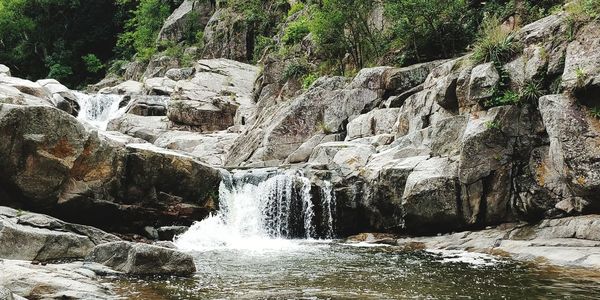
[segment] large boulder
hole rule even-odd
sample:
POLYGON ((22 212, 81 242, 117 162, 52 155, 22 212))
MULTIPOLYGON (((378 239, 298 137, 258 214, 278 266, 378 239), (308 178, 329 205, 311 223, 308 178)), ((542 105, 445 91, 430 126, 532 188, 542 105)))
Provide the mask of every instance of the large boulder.
POLYGON ((176 275, 183 276, 192 275, 196 270, 195 264, 192 256, 172 249, 151 245, 139 243, 125 242, 113 242, 99 245, 95 247, 88 257, 87 260, 105 265, 116 270, 127 274, 136 275, 176 275))
POLYGON ((457 163, 447 158, 431 158, 418 164, 406 179, 406 184, 402 200, 403 215, 406 229, 412 232, 427 233, 446 231, 459 228, 463 225, 460 213, 459 200, 459 194, 460 188, 457 171, 457 163))
POLYGON ((48 216, 27 212, 20 211, 0 206, 0 258, 24 260, 47 261, 70 259, 80 259, 86 257, 95 245, 107 242, 120 241, 118 237, 89 226, 67 223, 48 216))

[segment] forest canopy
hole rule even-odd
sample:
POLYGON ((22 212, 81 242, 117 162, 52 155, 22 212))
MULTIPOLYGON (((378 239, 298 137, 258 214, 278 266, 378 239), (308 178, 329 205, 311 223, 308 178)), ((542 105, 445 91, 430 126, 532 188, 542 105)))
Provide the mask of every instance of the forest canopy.
MULTIPOLYGON (((493 15, 501 20, 518 13, 524 23, 542 17, 563 4, 561 0, 493 0, 487 1, 465 0, 358 0, 310 0, 291 2, 280 0, 247 1, 231 0, 218 2, 242 14, 252 27, 250 40, 256 62, 264 49, 274 45, 279 50, 292 47, 310 34, 319 48, 321 56, 331 65, 338 66, 339 73, 344 73, 343 60, 349 56, 358 68, 378 64, 383 58, 394 54, 386 63, 401 65, 455 56, 466 51, 475 40, 480 26, 485 15, 493 15), (385 28, 374 28, 368 25, 371 9, 381 2, 387 22, 385 28), (264 8, 264 2, 273 2, 277 8, 287 10, 286 14, 270 14, 264 8), (284 28, 283 40, 275 42, 276 28, 284 28), (302 15, 290 23, 285 20, 295 14, 302 15)), ((156 39, 164 21, 184 0, 0 0, 0 62, 9 66, 15 75, 32 79, 55 78, 72 87, 79 87, 97 81, 103 77, 113 61, 138 59, 147 60, 159 50, 156 39)), ((192 33, 195 40, 202 39, 202 31, 192 33)))

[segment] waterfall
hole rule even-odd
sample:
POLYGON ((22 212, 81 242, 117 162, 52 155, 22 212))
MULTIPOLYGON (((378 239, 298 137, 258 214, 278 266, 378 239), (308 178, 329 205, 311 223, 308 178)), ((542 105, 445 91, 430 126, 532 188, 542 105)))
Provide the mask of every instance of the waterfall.
POLYGON ((327 222, 325 234, 325 238, 332 239, 334 236, 334 230, 335 226, 334 222, 335 218, 334 213, 336 209, 336 202, 335 191, 333 190, 333 186, 330 181, 325 181, 322 190, 322 197, 323 217, 323 221, 327 222))
POLYGON ((101 130, 106 130, 108 124, 111 120, 116 118, 124 113, 125 107, 121 108, 119 106, 124 96, 111 94, 87 94, 79 92, 74 92, 75 96, 77 97, 80 108, 77 118, 101 130))
POLYGON ((307 239, 326 238, 331 239, 334 235, 334 219, 335 203, 330 183, 322 189, 321 194, 328 197, 322 197, 320 207, 314 203, 311 192, 312 188, 310 180, 297 171, 282 171, 274 169, 264 169, 249 171, 238 171, 224 174, 219 191, 219 198, 220 208, 218 212, 201 221, 196 223, 185 233, 175 239, 176 244, 180 249, 195 250, 206 250, 222 248, 241 248, 245 249, 279 247, 283 245, 288 245, 286 241, 300 238, 307 239), (322 210, 322 218, 317 218, 316 208, 322 210))

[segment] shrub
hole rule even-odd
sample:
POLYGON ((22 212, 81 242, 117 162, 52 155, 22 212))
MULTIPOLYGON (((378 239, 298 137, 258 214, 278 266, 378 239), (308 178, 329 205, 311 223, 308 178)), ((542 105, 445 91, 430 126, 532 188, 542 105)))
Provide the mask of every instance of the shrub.
POLYGON ((300 2, 297 2, 293 4, 288 12, 288 16, 291 16, 300 11, 304 9, 305 6, 304 3, 300 2))
POLYGON ((305 89, 307 89, 319 78, 317 74, 313 73, 311 73, 306 75, 305 75, 302 80, 302 87, 305 89))
POLYGON ((308 25, 308 23, 305 18, 301 18, 298 20, 290 23, 288 26, 282 39, 282 42, 287 45, 292 45, 296 44, 300 42, 308 35, 310 31, 308 25))
POLYGON ((91 73, 97 73, 102 70, 105 67, 95 54, 90 54, 85 55, 81 57, 86 67, 86 70, 91 73))
POLYGON ((581 67, 577 67, 575 70, 576 80, 576 84, 578 87, 582 87, 584 86, 588 76, 587 75, 586 71, 582 68, 581 67))
POLYGON ((595 118, 600 119, 600 107, 593 107, 595 108, 591 108, 590 112, 591 116, 595 118))
POLYGON ((508 60, 521 50, 521 45, 515 40, 513 31, 511 31, 502 27, 499 19, 492 17, 487 17, 484 21, 481 27, 479 35, 474 45, 474 51, 472 57, 473 61, 477 63, 493 62, 502 63, 508 60))
POLYGON ((290 64, 286 67, 286 68, 284 72, 284 79, 286 80, 294 78, 298 79, 309 73, 310 69, 308 65, 305 63, 299 62, 295 62, 290 64))
POLYGON ((274 42, 272 38, 266 36, 260 35, 256 37, 253 53, 253 57, 254 63, 258 62, 262 57, 266 49, 274 45, 274 42))
POLYGON ((484 106, 487 108, 498 106, 507 105, 516 105, 520 104, 521 96, 520 94, 514 91, 510 90, 498 92, 490 99, 484 102, 484 106))
POLYGON ((542 82, 532 81, 530 81, 526 83, 525 84, 521 91, 521 98, 526 101, 533 101, 538 99, 544 94, 542 82))

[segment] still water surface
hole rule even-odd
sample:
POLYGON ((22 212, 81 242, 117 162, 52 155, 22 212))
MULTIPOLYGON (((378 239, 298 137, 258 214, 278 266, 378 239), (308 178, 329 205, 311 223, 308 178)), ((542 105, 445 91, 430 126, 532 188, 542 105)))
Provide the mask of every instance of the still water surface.
POLYGON ((230 249, 216 249, 191 252, 195 255, 198 271, 192 279, 176 278, 134 279, 114 278, 123 296, 132 299, 600 299, 600 278, 598 272, 549 267, 479 254, 447 251, 443 252, 412 251, 408 252, 395 247, 361 247, 331 242, 315 242, 282 240, 277 246, 230 249))

